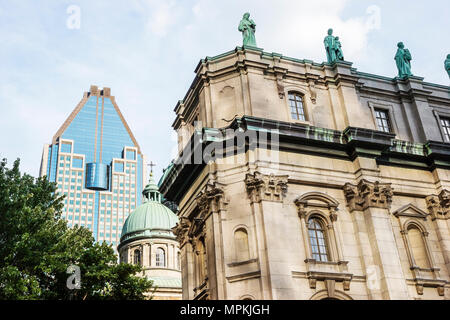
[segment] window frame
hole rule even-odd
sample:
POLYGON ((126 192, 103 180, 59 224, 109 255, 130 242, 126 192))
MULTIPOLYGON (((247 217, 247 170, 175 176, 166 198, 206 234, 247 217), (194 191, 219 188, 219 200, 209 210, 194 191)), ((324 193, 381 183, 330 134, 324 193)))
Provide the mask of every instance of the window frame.
POLYGON ((369 107, 371 110, 372 118, 375 128, 375 130, 382 132, 394 134, 397 136, 399 135, 399 132, 397 123, 394 112, 394 108, 393 105, 389 104, 376 103, 372 101, 368 102, 369 107), (378 110, 386 112, 388 117, 388 122, 390 126, 390 130, 389 132, 381 131, 378 127, 376 114, 376 110, 378 110))
POLYGON ((305 94, 295 90, 291 90, 287 92, 287 99, 289 111, 289 116, 291 120, 302 122, 307 122, 309 117, 308 116, 306 109, 305 102, 305 94), (293 118, 293 107, 295 107, 296 115, 299 118, 293 118), (301 102, 301 111, 304 113, 299 113, 299 106, 298 102, 301 102), (292 106, 291 102, 295 102, 295 106, 292 106), (291 95, 295 97, 292 101, 291 96, 291 95), (300 101, 297 100, 297 97, 300 98, 300 101), (303 119, 300 118, 300 116, 303 116, 303 119))
POLYGON ((155 262, 155 266, 158 267, 166 268, 167 267, 166 262, 166 250, 163 248, 159 247, 156 249, 155 262), (163 258, 162 265, 161 264, 160 258, 160 254, 161 250, 163 254, 163 258))
POLYGON ((447 141, 446 139, 446 135, 444 129, 442 125, 441 118, 450 119, 450 112, 441 108, 434 106, 433 107, 433 113, 436 119, 439 130, 441 136, 442 142, 446 143, 450 143, 450 141, 447 141))
POLYGON ((322 217, 315 215, 311 215, 307 220, 308 240, 310 246, 311 252, 311 257, 318 262, 323 262, 327 263, 332 261, 331 256, 327 230, 325 222, 322 217), (311 229, 310 224, 312 220, 316 222, 316 225, 320 225, 320 229, 311 229), (322 233, 323 237, 322 238, 324 245, 320 245, 320 239, 318 236, 318 231, 322 233), (313 231, 316 236, 313 238, 311 237, 311 231, 313 231), (325 247, 325 251, 326 252, 322 253, 320 247, 325 247), (318 252, 314 252, 313 246, 318 248, 318 252), (326 260, 322 260, 322 256, 324 256, 326 260), (319 259, 315 258, 318 254, 319 259), (313 240, 315 240, 313 245, 313 240))
POLYGON ((427 238, 423 235, 428 233, 424 227, 413 222, 409 222, 406 226, 406 236, 408 239, 407 243, 411 256, 411 268, 417 268, 421 270, 432 270, 433 261, 430 257, 427 246, 427 238), (426 262, 426 266, 419 265, 418 260, 418 255, 417 257, 412 244, 412 238, 410 233, 414 228, 419 234, 425 261, 426 262))
POLYGON ((442 131, 443 139, 445 143, 450 143, 450 117, 445 117, 439 117, 440 123, 440 124, 442 131), (447 122, 445 126, 443 122, 447 122))
POLYGON ((138 265, 141 266, 142 264, 142 257, 141 250, 137 248, 133 250, 133 263, 134 265, 138 265), (137 252, 140 254, 136 255, 136 253, 137 252), (138 264, 136 261, 136 260, 138 260, 138 264), (137 258, 138 256, 138 259, 137 258))
POLYGON ((233 234, 233 240, 234 250, 235 262, 246 262, 251 260, 252 258, 250 243, 249 232, 247 228, 243 226, 239 226, 234 229, 233 234), (236 237, 238 233, 239 232, 245 233, 246 237, 247 252, 247 256, 246 259, 242 259, 240 255, 238 253, 238 242, 236 237))
POLYGON ((376 123, 378 131, 381 131, 385 133, 392 133, 392 126, 390 118, 389 111, 385 109, 379 108, 374 108, 376 123), (380 124, 381 121, 381 126, 380 124))

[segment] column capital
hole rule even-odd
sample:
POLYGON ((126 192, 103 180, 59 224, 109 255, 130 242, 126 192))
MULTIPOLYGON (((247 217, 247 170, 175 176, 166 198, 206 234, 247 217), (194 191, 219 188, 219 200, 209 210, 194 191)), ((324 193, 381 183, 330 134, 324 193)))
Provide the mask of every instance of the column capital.
POLYGON ((278 176, 272 174, 266 175, 259 172, 255 172, 252 174, 246 174, 245 183, 248 195, 252 203, 257 202, 263 201, 282 202, 287 192, 288 186, 288 175, 278 176))
POLYGON ((378 208, 389 209, 392 203, 393 191, 390 183, 381 183, 378 181, 373 182, 363 179, 356 185, 348 183, 344 185, 343 189, 350 211, 362 211, 368 208, 378 208))
POLYGON ((431 195, 426 198, 426 202, 428 210, 433 220, 439 219, 442 220, 447 220, 450 215, 450 193, 448 190, 444 190, 438 195, 440 196, 435 195, 431 195))

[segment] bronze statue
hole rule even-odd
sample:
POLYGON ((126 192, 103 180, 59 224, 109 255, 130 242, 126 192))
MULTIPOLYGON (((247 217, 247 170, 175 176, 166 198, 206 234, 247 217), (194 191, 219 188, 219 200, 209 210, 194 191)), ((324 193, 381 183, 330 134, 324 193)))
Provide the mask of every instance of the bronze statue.
POLYGON ((254 21, 250 19, 250 13, 245 13, 239 25, 238 29, 243 35, 243 45, 246 46, 250 46, 257 47, 255 35, 256 29, 256 25, 254 21))
POLYGON ((448 53, 447 58, 445 61, 445 68, 450 78, 450 53, 449 55, 448 53))
POLYGON ((333 29, 330 28, 328 31, 328 35, 325 37, 324 42, 325 47, 327 56, 327 59, 328 63, 332 63, 336 61, 344 61, 344 56, 343 54, 341 42, 340 43, 339 37, 334 37, 333 34, 333 29))
POLYGON ((410 52, 407 48, 406 50, 403 42, 399 42, 397 46, 398 46, 398 49, 395 58, 396 63, 398 70, 398 77, 403 79, 412 76, 411 67, 411 63, 412 57, 410 52))

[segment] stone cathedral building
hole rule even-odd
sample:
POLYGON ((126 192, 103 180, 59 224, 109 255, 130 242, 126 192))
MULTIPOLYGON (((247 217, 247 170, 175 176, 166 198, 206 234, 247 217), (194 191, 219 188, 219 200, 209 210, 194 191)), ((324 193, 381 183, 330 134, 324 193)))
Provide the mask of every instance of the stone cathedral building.
POLYGON ((149 181, 143 191, 143 203, 131 213, 124 223, 118 249, 120 262, 143 266, 143 271, 140 275, 153 281, 152 289, 147 295, 155 300, 180 300, 182 296, 181 271, 179 245, 171 229, 179 222, 178 217, 167 207, 163 204, 161 195, 151 173, 149 181))
POLYGON ((350 62, 317 63, 267 52, 255 47, 244 46, 214 57, 202 59, 195 70, 196 75, 185 97, 175 108, 176 119, 173 125, 179 136, 179 157, 165 172, 159 186, 164 197, 179 204, 179 224, 173 229, 180 243, 183 299, 450 299, 450 87, 426 82, 419 77, 390 78, 358 71, 350 62), (195 154, 215 145, 215 158, 203 159, 195 154), (227 132, 237 132, 246 135, 245 143, 240 146, 227 132), (254 142, 264 136, 269 137, 267 143, 254 142), (220 154, 220 145, 226 145, 220 154))

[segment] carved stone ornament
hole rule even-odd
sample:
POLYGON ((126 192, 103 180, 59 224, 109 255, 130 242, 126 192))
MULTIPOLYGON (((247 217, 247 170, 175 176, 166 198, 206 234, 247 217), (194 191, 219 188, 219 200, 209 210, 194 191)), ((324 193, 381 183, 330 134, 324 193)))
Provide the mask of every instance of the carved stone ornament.
POLYGON ((252 202, 259 202, 263 200, 268 201, 278 202, 282 202, 287 192, 288 184, 288 176, 275 176, 274 174, 266 175, 262 174, 258 172, 251 174, 247 174, 245 180, 247 191, 249 197, 252 202))
POLYGON ((371 182, 363 179, 359 182, 357 186, 352 184, 348 183, 344 185, 343 189, 350 211, 362 211, 370 207, 377 208, 389 209, 392 203, 393 191, 390 183, 371 182))
POLYGON ((308 84, 309 85, 310 97, 312 103, 315 104, 316 104, 317 98, 317 91, 315 85, 316 84, 314 80, 310 80, 308 84))
POLYGON ((450 210, 450 191, 446 190, 444 190, 439 194, 439 198, 441 206, 446 213, 450 210))
POLYGON ((176 226, 172 228, 172 231, 175 235, 177 240, 180 244, 181 247, 185 242, 189 241, 188 236, 188 232, 191 226, 191 221, 186 217, 180 217, 179 222, 176 226))
POLYGON ((283 82, 283 75, 281 74, 277 74, 276 79, 278 94, 280 99, 283 99, 285 95, 285 90, 283 82))
POLYGON ((224 186, 216 182, 208 182, 205 186, 199 193, 196 199, 198 207, 200 211, 200 218, 204 218, 208 215, 210 211, 217 212, 225 209, 225 207, 229 202, 225 197, 224 190, 224 186))
POLYGON ((443 190, 438 196, 434 195, 431 195, 426 198, 427 207, 431 216, 433 220, 437 219, 441 219, 443 220, 448 219, 450 211, 450 192, 447 190, 443 190))

